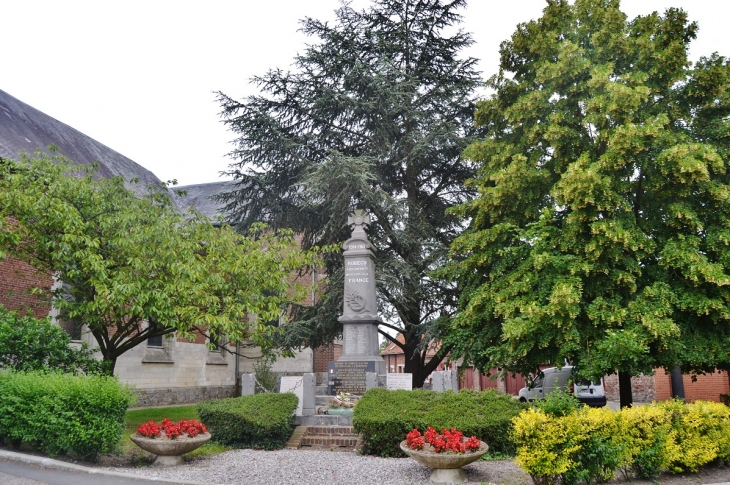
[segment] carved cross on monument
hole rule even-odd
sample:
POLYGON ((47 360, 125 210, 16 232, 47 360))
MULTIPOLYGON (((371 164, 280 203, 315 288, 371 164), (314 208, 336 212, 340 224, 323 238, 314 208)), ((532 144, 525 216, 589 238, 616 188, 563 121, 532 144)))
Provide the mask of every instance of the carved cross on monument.
POLYGON ((358 231, 358 237, 360 232, 362 232, 364 236, 364 226, 369 227, 371 223, 370 215, 365 213, 363 209, 356 209, 353 214, 348 217, 348 224, 353 232, 353 238, 358 231))

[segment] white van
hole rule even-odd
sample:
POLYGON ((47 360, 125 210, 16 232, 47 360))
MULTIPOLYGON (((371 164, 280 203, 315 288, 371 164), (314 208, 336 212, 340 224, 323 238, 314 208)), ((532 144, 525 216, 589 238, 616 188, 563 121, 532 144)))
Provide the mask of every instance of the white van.
MULTIPOLYGON (((568 383, 572 378, 573 366, 565 366, 559 369, 554 367, 542 370, 543 376, 535 379, 531 387, 524 387, 519 391, 518 396, 520 401, 525 402, 543 398, 548 394, 556 390, 564 391, 568 389, 568 383)), ((603 407, 607 403, 603 384, 601 379, 597 382, 591 382, 587 380, 576 380, 573 385, 573 394, 579 401, 593 407, 603 407)))

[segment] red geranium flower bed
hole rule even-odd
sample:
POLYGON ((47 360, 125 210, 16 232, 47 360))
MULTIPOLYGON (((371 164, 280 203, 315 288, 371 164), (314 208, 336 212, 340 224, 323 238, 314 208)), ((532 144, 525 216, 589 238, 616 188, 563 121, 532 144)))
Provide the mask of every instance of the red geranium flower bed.
POLYGON ((481 443, 475 435, 465 440, 462 432, 455 429, 443 429, 440 435, 433 427, 429 426, 423 436, 416 428, 406 435, 406 443, 409 448, 415 450, 420 450, 431 451, 435 453, 449 452, 458 453, 463 453, 477 451, 481 443))
POLYGON ((159 426, 154 421, 150 421, 139 426, 137 430, 138 435, 150 438, 160 438, 163 430, 166 438, 173 440, 182 435, 190 437, 194 437, 202 433, 206 433, 207 429, 204 424, 194 420, 182 420, 175 423, 165 417, 159 426))

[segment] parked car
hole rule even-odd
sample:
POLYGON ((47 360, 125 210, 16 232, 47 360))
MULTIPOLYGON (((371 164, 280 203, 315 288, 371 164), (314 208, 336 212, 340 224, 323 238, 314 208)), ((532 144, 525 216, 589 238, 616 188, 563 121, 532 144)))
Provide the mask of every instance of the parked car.
POLYGON ((541 376, 539 376, 533 381, 532 386, 523 387, 518 394, 519 400, 523 402, 533 401, 535 399, 541 399, 551 392, 558 390, 565 391, 569 389, 569 385, 572 381, 572 393, 579 401, 593 407, 604 407, 607 403, 602 379, 597 382, 593 382, 585 379, 576 379, 573 375, 573 366, 566 365, 559 369, 555 367, 544 369, 541 376))

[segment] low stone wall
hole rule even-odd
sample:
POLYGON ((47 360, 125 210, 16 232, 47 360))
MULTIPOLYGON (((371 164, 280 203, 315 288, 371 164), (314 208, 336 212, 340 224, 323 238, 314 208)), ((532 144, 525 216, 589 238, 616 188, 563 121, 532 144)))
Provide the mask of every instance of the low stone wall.
POLYGON ((144 407, 183 404, 191 404, 206 400, 226 398, 235 396, 236 386, 207 386, 205 387, 177 387, 136 389, 135 392, 139 398, 133 407, 144 407))

